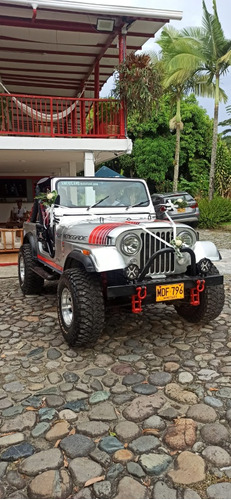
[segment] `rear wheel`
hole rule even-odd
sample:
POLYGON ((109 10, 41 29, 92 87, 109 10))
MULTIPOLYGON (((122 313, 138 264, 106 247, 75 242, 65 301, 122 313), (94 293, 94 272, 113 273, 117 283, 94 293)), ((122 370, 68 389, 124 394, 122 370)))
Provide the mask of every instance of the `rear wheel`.
MULTIPOLYGON (((197 323, 201 322, 206 323, 217 318, 222 311, 224 304, 225 297, 224 290, 224 286, 222 283, 221 285, 215 286, 206 287, 204 291, 200 293, 200 304, 197 306, 190 305, 189 303, 175 306, 177 313, 182 317, 188 321, 192 323, 197 323)), ((212 275, 219 274, 218 270, 213 264, 211 268, 207 275, 212 275)), ((190 300, 189 296, 187 300, 190 300)))
POLYGON ((64 338, 70 346, 80 346, 92 344, 96 341, 102 332, 104 325, 105 314, 103 297, 100 282, 97 276, 86 272, 83 268, 65 270, 60 278, 57 291, 58 297, 58 314, 60 325, 64 338))
POLYGON ((24 294, 29 295, 38 294, 41 292, 44 282, 43 278, 42 278, 33 271, 33 267, 35 266, 35 262, 33 258, 31 246, 29 243, 24 243, 21 247, 19 251, 18 260, 18 274, 20 287, 24 294))

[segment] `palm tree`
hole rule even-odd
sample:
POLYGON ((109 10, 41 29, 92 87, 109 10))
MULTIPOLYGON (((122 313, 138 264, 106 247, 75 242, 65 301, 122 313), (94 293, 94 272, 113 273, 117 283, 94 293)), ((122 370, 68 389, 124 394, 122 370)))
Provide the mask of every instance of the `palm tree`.
POLYGON ((165 27, 162 32, 160 40, 157 42, 160 46, 162 50, 162 62, 164 67, 165 75, 163 83, 165 88, 170 95, 171 103, 176 106, 176 115, 169 121, 170 130, 176 130, 176 142, 174 164, 173 191, 177 192, 179 173, 180 147, 181 133, 183 129, 183 123, 181 117, 181 102, 184 95, 188 94, 189 91, 193 91, 197 95, 205 95, 209 97, 213 96, 213 87, 207 83, 207 79, 202 74, 192 76, 191 70, 185 71, 183 75, 180 68, 180 78, 175 66, 172 71, 171 64, 172 59, 177 57, 180 51, 181 54, 182 36, 181 32, 172 27, 165 27))
POLYGON ((213 199, 214 189, 215 166, 217 146, 218 124, 219 102, 223 99, 226 103, 227 97, 220 87, 220 78, 227 72, 228 68, 231 64, 231 40, 225 37, 217 12, 216 0, 213 0, 213 14, 209 13, 206 7, 205 1, 203 0, 203 9, 202 28, 190 28, 182 30, 180 35, 175 44, 175 53, 169 63, 169 69, 175 80, 180 82, 190 76, 198 74, 204 76, 208 85, 213 85, 214 89, 214 120, 211 159, 209 187, 209 199, 213 199))

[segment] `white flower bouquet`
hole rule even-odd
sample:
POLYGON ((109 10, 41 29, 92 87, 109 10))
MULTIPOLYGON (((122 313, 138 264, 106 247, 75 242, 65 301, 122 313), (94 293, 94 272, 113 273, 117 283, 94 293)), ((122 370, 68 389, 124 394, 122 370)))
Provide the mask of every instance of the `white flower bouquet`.
POLYGON ((178 257, 181 257, 182 255, 180 251, 181 248, 183 244, 183 242, 181 238, 176 236, 176 238, 170 241, 170 243, 173 247, 178 257))
POLYGON ((39 199, 43 204, 44 206, 49 207, 53 204, 54 204, 56 199, 58 195, 58 192, 55 190, 51 191, 47 190, 47 192, 41 192, 37 197, 36 195, 35 199, 39 199))
POLYGON ((187 202, 182 198, 179 198, 172 203, 175 205, 176 205, 176 207, 181 209, 186 207, 187 206, 187 202))

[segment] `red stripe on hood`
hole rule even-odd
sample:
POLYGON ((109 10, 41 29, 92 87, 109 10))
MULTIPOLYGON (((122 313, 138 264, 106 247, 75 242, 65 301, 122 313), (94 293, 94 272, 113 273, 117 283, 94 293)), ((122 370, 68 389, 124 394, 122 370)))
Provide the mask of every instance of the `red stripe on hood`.
POLYGON ((124 221, 126 222, 108 223, 107 223, 100 225, 93 229, 89 236, 89 244, 94 244, 103 245, 107 243, 107 237, 112 230, 120 226, 122 226, 128 224, 138 224, 141 222, 129 221, 124 221))

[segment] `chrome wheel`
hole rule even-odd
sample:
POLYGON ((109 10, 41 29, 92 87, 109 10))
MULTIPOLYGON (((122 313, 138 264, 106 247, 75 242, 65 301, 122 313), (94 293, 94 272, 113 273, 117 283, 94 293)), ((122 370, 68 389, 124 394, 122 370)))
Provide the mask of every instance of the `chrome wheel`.
POLYGON ((23 255, 20 255, 19 260, 19 276, 22 284, 24 283, 25 279, 25 264, 24 260, 23 255))
POLYGON ((68 288, 65 287, 62 291, 61 300, 61 312, 63 319, 63 320, 67 327, 69 327, 71 324, 73 320, 73 303, 72 296, 68 288))

